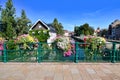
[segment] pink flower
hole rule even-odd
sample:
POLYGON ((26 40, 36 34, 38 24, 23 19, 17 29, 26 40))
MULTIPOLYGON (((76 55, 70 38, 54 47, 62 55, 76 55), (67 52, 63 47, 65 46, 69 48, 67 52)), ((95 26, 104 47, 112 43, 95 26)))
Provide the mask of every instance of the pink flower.
POLYGON ((0 50, 1 50, 5 49, 3 48, 3 44, 0 44, 0 50))
POLYGON ((87 38, 85 36, 84 41, 85 43, 87 38))
POLYGON ((75 45, 73 44, 72 43, 71 48, 75 48, 75 45))
POLYGON ((68 52, 64 52, 64 56, 69 56, 73 53, 72 52, 71 50, 66 51, 68 52))

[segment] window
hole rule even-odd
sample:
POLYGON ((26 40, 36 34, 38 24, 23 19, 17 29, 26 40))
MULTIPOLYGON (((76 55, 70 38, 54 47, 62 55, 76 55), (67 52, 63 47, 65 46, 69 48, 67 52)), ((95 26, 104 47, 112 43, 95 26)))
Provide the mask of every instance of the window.
POLYGON ((39 25, 39 29, 40 28, 43 26, 39 25))

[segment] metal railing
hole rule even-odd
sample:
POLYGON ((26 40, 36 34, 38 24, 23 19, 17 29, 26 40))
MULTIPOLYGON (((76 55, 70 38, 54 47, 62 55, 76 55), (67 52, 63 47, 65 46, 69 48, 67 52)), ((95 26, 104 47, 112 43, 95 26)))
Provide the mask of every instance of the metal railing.
POLYGON ((76 63, 81 62, 110 62, 114 63, 116 62, 120 62, 120 51, 119 47, 120 47, 118 44, 120 44, 119 42, 115 42, 107 43, 109 46, 109 44, 112 45, 111 48, 107 48, 106 45, 104 46, 100 49, 91 50, 90 48, 87 48, 83 45, 86 45, 86 43, 82 43, 76 42, 74 43, 75 47, 76 48, 72 48, 72 55, 70 56, 64 56, 64 51, 60 49, 55 45, 57 44, 43 43, 27 43, 27 47, 25 48, 24 49, 24 44, 16 44, 14 45, 13 43, 13 46, 17 46, 17 48, 13 49, 11 49, 9 48, 7 43, 4 43, 3 45, 4 49, 0 51, 3 54, 0 54, 0 62, 5 62, 3 63, 10 62, 39 62, 37 63, 44 62, 74 62, 76 63))
POLYGON ((103 48, 98 48, 94 50, 93 50, 89 48, 83 47, 84 46, 82 45, 86 45, 88 44, 76 42, 76 55, 77 59, 76 57, 77 61, 75 62, 110 62, 115 63, 116 62, 120 62, 120 43, 118 42, 113 42, 107 43, 103 46, 101 47, 103 48), (82 46, 82 47, 80 46, 81 44, 82 46))

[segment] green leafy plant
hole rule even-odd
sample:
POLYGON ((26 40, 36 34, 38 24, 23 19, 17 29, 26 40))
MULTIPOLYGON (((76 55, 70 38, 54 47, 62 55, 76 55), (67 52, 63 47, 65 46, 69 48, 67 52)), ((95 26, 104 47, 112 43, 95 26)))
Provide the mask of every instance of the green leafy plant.
POLYGON ((26 50, 30 50, 35 48, 31 48, 35 45, 31 43, 35 42, 34 38, 31 36, 27 34, 23 34, 25 35, 18 36, 17 39, 13 40, 10 40, 6 42, 7 50, 11 50, 9 51, 7 51, 8 60, 18 61, 21 60, 25 61, 30 60, 33 56, 33 58, 37 57, 35 55, 38 53, 34 51, 28 51, 26 50))
POLYGON ((39 42, 47 42, 47 39, 51 36, 49 34, 49 30, 45 30, 39 29, 41 30, 33 30, 29 31, 29 34, 34 37, 38 39, 39 42))
POLYGON ((105 40, 104 38, 100 37, 88 37, 86 40, 87 45, 85 47, 85 54, 87 59, 93 59, 94 57, 94 55, 97 51, 97 55, 101 54, 101 51, 103 47, 104 46, 106 41, 105 40))
POLYGON ((105 45, 105 39, 101 37, 90 37, 92 38, 87 38, 86 42, 90 44, 87 46, 87 47, 92 50, 99 49, 104 45, 105 45))
POLYGON ((22 45, 23 47, 23 49, 29 49, 30 48, 28 44, 35 42, 35 39, 33 37, 28 34, 23 34, 25 35, 18 36, 16 42, 22 45))
POLYGON ((14 40, 10 40, 6 42, 7 49, 10 50, 17 50, 18 48, 18 46, 14 40))

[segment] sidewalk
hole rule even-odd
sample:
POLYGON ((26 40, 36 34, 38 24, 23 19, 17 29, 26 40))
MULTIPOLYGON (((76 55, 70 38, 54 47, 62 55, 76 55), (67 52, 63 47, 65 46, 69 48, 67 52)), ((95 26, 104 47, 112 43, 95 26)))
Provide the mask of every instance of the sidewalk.
POLYGON ((108 63, 0 63, 0 80, 120 80, 120 63, 114 63, 116 64, 108 63))

